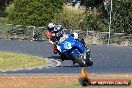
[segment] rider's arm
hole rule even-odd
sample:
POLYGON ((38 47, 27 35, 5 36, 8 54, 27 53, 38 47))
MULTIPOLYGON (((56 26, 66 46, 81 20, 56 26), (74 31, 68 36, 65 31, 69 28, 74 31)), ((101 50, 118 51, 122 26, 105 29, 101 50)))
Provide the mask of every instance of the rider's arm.
POLYGON ((53 42, 49 39, 48 38, 48 42, 53 45, 55 43, 53 42))
POLYGON ((52 43, 51 37, 55 36, 56 35, 49 32, 46 32, 45 34, 47 38, 49 43, 53 45, 54 43, 53 41, 52 43))

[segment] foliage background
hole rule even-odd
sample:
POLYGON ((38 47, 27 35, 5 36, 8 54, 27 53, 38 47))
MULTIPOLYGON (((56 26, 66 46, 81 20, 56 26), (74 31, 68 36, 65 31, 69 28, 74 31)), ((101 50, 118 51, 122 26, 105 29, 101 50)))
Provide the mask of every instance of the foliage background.
POLYGON ((54 15, 58 13, 62 10, 63 2, 63 0, 14 0, 13 5, 14 3, 14 10, 9 13, 9 22, 15 24, 28 25, 41 26, 45 25, 52 20, 53 17, 54 19, 54 15))
MULTIPOLYGON (((6 19, 4 20, 8 20, 8 23, 22 25, 44 26, 48 24, 46 23, 52 22, 63 25, 63 27, 69 29, 83 30, 87 30, 102 31, 100 32, 106 31, 104 32, 108 31, 109 20, 110 2, 109 2, 105 5, 103 1, 101 0, 85 0, 82 5, 84 8, 83 10, 79 9, 80 10, 75 10, 74 8, 70 9, 65 8, 64 1, 65 0, 6 0, 8 3, 2 0, 0 0, 0 13, 1 11, 0 16, 4 13, 6 19), (12 2, 9 3, 9 1, 14 1, 12 2), (86 6, 86 10, 85 8, 86 6), (6 12, 6 16, 5 14, 6 12)), ((115 32, 132 33, 132 31, 127 29, 131 29, 130 26, 132 23, 132 1, 130 0, 113 0, 112 20, 112 30, 110 31, 115 32)), ((3 19, 0 18, 0 22, 3 23, 3 19)))

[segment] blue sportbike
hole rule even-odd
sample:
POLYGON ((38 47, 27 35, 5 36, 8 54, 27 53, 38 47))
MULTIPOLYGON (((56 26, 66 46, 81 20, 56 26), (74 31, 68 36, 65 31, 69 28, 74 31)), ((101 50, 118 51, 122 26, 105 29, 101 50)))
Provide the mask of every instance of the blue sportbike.
POLYGON ((72 60, 73 62, 73 66, 76 62, 77 63, 82 67, 91 66, 93 65, 93 62, 90 56, 90 52, 91 50, 87 48, 88 47, 84 44, 83 43, 81 40, 76 39, 75 40, 71 34, 67 34, 66 37, 68 37, 62 40, 64 41, 59 42, 59 44, 57 46, 57 51, 60 55, 62 61, 67 60, 72 60))

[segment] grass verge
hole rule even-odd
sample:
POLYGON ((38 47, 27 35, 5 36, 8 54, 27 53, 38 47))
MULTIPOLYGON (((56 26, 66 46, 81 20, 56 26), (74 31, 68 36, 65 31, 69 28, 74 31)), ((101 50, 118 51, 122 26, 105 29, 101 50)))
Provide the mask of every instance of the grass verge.
POLYGON ((0 52, 0 70, 5 70, 20 69, 30 67, 35 67, 43 65, 47 64, 46 63, 45 59, 44 61, 43 58, 35 56, 33 56, 25 54, 12 53, 6 52, 0 52))
POLYGON ((7 24, 8 18, 0 17, 0 23, 5 24, 7 24))
POLYGON ((55 88, 132 88, 132 85, 128 86, 88 86, 84 87, 82 86, 78 83, 79 84, 75 84, 63 85, 56 86, 55 88))
MULTIPOLYGON (((90 86, 84 87, 80 85, 78 80, 80 76, 81 75, 77 75, 73 76, 74 75, 69 76, 65 75, 66 76, 62 75, 46 75, 48 76, 44 75, 23 75, 25 76, 21 75, 20 76, 16 75, 5 75, 7 76, 0 75, 0 88, 132 88, 132 85, 128 86, 90 86)), ((117 74, 113 74, 109 76, 111 77, 108 77, 107 73, 105 77, 104 78, 104 74, 96 74, 96 76, 91 74, 90 78, 92 79, 97 78, 95 79, 119 79, 117 78, 126 79, 130 79, 131 81, 132 77, 132 74, 127 75, 129 76, 119 74, 119 75, 117 74), (98 77, 99 76, 101 77, 98 77), (112 77, 113 75, 113 78, 112 77)))

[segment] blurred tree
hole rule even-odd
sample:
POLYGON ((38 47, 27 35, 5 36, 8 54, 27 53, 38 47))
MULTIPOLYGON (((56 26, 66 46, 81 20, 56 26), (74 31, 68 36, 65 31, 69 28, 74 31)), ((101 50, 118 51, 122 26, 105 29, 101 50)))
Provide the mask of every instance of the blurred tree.
POLYGON ((127 33, 128 29, 130 24, 132 24, 132 17, 130 13, 132 12, 132 1, 126 0, 113 0, 113 4, 112 19, 112 27, 114 30, 114 32, 122 32, 127 33))
POLYGON ((108 25, 107 20, 101 15, 95 15, 97 14, 87 12, 86 15, 85 19, 84 20, 84 24, 87 26, 84 26, 85 30, 87 29, 91 31, 99 31, 104 32, 108 31, 108 26, 107 28, 108 25))
POLYGON ((14 1, 12 0, 0 0, 0 11, 3 11, 5 9, 6 5, 7 5, 11 2, 9 1, 14 1))
POLYGON ((14 4, 13 3, 9 3, 11 4, 7 5, 5 10, 6 14, 10 15, 8 14, 13 13, 14 9, 14 4))
POLYGON ((85 0, 84 3, 86 7, 87 8, 91 7, 91 8, 95 7, 99 7, 102 3, 103 5, 103 1, 105 0, 85 0))
POLYGON ((63 8, 62 5, 63 7, 63 0, 14 0, 13 5, 14 3, 14 10, 13 12, 9 14, 9 22, 10 22, 14 24, 29 25, 39 26, 43 26, 45 25, 52 20, 53 17, 54 19, 54 15, 58 14, 63 8))
MULTIPOLYGON (((129 25, 132 24, 132 1, 130 0, 113 0, 112 7, 113 8, 112 11, 112 27, 111 31, 114 32, 119 32, 128 33, 129 25)), ((87 13, 85 22, 87 26, 88 29, 91 30, 104 31, 108 31, 109 18, 110 6, 110 0, 105 4, 103 2, 103 6, 101 5, 100 4, 99 8, 102 8, 102 13, 98 15, 94 14, 93 12, 89 13, 89 11, 85 12, 87 13)), ((90 3, 90 0, 86 0, 89 1, 90 3)), ((94 4, 94 0, 93 0, 93 2, 94 4)))
POLYGON ((56 16, 53 20, 53 22, 61 24, 61 25, 67 29, 72 29, 83 30, 83 24, 82 24, 84 17, 85 19, 85 15, 82 11, 76 10, 70 10, 66 9, 68 10, 65 9, 62 11, 63 12, 57 15, 56 16))
POLYGON ((0 0, 0 11, 2 11, 4 9, 5 5, 5 1, 4 0, 0 0))

